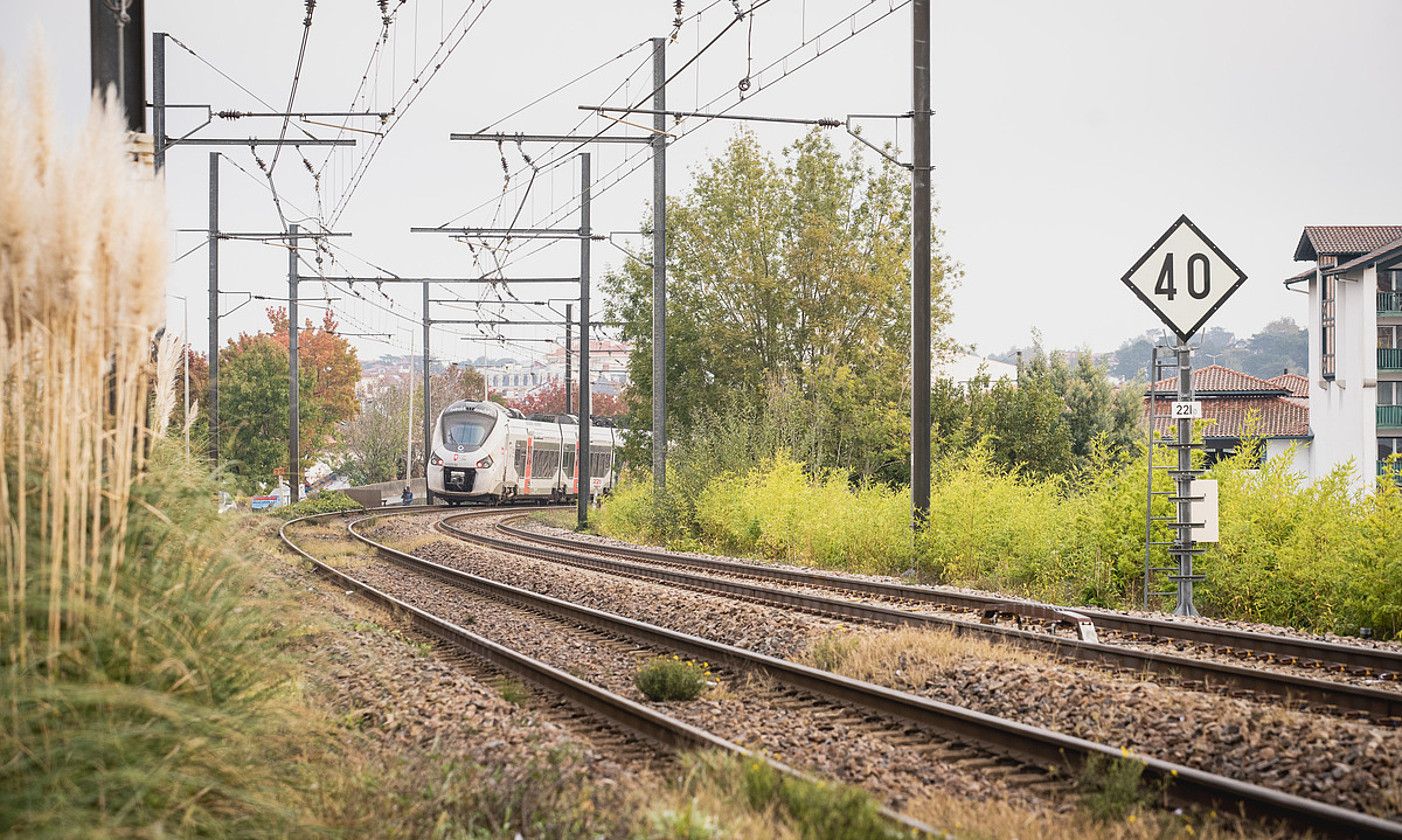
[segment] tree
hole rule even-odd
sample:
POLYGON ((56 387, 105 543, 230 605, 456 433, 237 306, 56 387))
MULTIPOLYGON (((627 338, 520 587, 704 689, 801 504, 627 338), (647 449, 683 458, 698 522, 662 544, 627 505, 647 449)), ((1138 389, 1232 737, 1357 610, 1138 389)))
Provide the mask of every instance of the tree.
POLYGON ((1282 318, 1268 324, 1246 341, 1241 360, 1241 371, 1264 378, 1276 377, 1287 370, 1297 373, 1308 372, 1308 332, 1289 318, 1282 318))
MULTIPOLYGON (((316 372, 313 398, 315 403, 328 418, 335 418, 335 422, 351 419, 357 411, 355 388, 361 376, 361 368, 354 348, 347 339, 337 334, 338 325, 330 308, 324 310, 321 328, 313 327, 310 319, 306 319, 299 333, 299 368, 311 368, 316 372)), ((287 312, 283 307, 267 309, 273 336, 285 349, 289 347, 289 330, 287 312)))
MULTIPOLYGON (((288 405, 289 353, 286 315, 282 309, 267 310, 274 333, 241 334, 229 341, 220 353, 220 456, 245 490, 272 481, 272 470, 285 463, 289 430, 288 405)), ((328 311, 319 330, 308 321, 299 333, 299 449, 303 471, 331 444, 337 427, 353 418, 357 409, 355 390, 361 371, 352 346, 335 332, 336 323, 328 311)))
POLYGON ((1019 468, 1040 476, 1066 473, 1088 464, 1098 454, 1118 455, 1131 451, 1137 441, 1142 410, 1141 390, 1138 385, 1115 387, 1104 364, 1097 363, 1088 349, 1078 353, 1073 364, 1063 353, 1045 351, 1038 340, 1024 353, 1017 383, 1005 379, 991 384, 987 376, 978 377, 965 388, 946 380, 937 380, 931 394, 935 432, 932 444, 935 452, 950 453, 961 451, 987 437, 995 462, 1007 468, 1019 468))
MULTIPOLYGON (((819 466, 855 464, 855 454, 903 448, 907 433, 885 422, 892 410, 899 415, 909 400, 909 201, 906 173, 891 164, 869 169, 856 149, 844 159, 830 140, 815 131, 798 140, 777 160, 765 153, 752 133, 741 131, 721 154, 699 170, 689 192, 672 200, 668 210, 667 400, 669 425, 679 437, 700 417, 737 394, 758 404, 775 381, 792 382, 843 420, 819 449, 819 466)), ((638 427, 650 426, 651 372, 651 273, 645 266, 628 263, 605 278, 608 316, 623 323, 623 338, 630 342, 631 412, 638 427)), ((956 273, 940 251, 935 230, 933 323, 938 336, 949 318, 947 288, 956 273)), ((887 463, 880 455, 864 463, 887 463)))
MULTIPOLYGON (((273 470, 286 465, 289 428, 288 357, 286 349, 268 334, 258 334, 241 337, 237 344, 232 340, 221 353, 220 389, 221 417, 220 449, 221 461, 245 491, 251 491, 273 482, 273 470)), ((315 412, 311 395, 314 382, 314 370, 299 375, 299 414, 309 419, 315 412)))
POLYGON ((417 423, 410 429, 413 401, 410 382, 406 376, 385 382, 361 401, 359 414, 346 425, 339 437, 341 455, 337 460, 337 469, 352 486, 405 478, 406 447, 412 439, 422 437, 417 423))
MULTIPOLYGON (((564 382, 560 380, 555 380, 519 399, 507 401, 507 405, 529 415, 534 413, 553 414, 579 414, 579 396, 576 389, 572 392, 570 403, 566 407, 564 382)), ((598 417, 621 417, 629 411, 626 393, 614 394, 593 392, 590 399, 592 415, 598 417)))

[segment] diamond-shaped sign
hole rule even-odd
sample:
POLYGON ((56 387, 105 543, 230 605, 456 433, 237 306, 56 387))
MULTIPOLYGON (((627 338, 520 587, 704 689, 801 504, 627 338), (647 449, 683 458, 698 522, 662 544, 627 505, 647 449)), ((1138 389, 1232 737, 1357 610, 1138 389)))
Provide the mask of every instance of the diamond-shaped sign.
POLYGON ((1185 343, 1246 279, 1246 275, 1183 214, 1123 276, 1122 281, 1185 343))

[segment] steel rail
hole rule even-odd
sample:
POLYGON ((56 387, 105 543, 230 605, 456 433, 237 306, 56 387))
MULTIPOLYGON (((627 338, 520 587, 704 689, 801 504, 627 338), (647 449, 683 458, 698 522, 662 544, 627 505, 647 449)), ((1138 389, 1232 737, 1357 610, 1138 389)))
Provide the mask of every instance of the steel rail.
MULTIPOLYGON (((1402 680, 1402 652, 1148 617, 1132 616, 1096 608, 1078 607, 1074 609, 1091 617, 1098 628, 1131 634, 1154 640, 1172 639, 1275 656, 1289 660, 1355 668, 1382 677, 1402 680)), ((946 591, 929 587, 850 578, 816 571, 803 571, 715 558, 702 558, 637 547, 611 546, 528 531, 504 525, 503 530, 516 537, 563 547, 719 571, 744 576, 852 591, 887 598, 920 601, 974 611, 1013 609, 1031 602, 1020 599, 946 591)))
POLYGON ((1326 803, 1083 739, 862 681, 577 604, 454 569, 390 547, 358 532, 356 526, 374 516, 347 522, 347 532, 399 564, 461 588, 477 591, 527 608, 735 669, 760 673, 797 689, 925 728, 1045 767, 1078 771, 1093 755, 1112 762, 1130 756, 1144 765, 1144 775, 1165 785, 1165 795, 1176 801, 1191 802, 1262 820, 1282 822, 1296 828, 1325 831, 1332 836, 1367 838, 1402 838, 1402 824, 1326 803))
MULTIPOLYGON (((1402 718, 1402 693, 1236 665, 980 623, 888 607, 795 592, 573 552, 584 550, 587 543, 577 543, 570 553, 540 545, 527 545, 455 527, 452 523, 460 517, 450 516, 435 524, 440 531, 460 539, 504 551, 603 572, 660 581, 692 589, 713 592, 780 607, 887 625, 929 628, 1001 641, 1067 658, 1113 667, 1147 671, 1180 679, 1201 681, 1205 687, 1218 685, 1362 713, 1381 718, 1402 718)), ((504 526, 497 526, 515 538, 531 534, 504 526)))
MULTIPOLYGON (((764 754, 755 752, 707 731, 577 677, 551 665, 479 635, 395 597, 320 560, 293 542, 286 530, 296 523, 348 515, 343 511, 292 518, 279 529, 279 537, 286 546, 312 564, 315 570, 377 605, 408 618, 412 627, 488 662, 609 721, 674 751, 688 749, 717 749, 751 761, 761 761, 782 774, 808 782, 818 782, 814 777, 764 754)), ((946 838, 951 835, 878 803, 879 814, 896 826, 919 835, 946 838)), ((363 517, 347 524, 348 532, 355 523, 393 515, 420 514, 440 510, 426 504, 422 510, 402 510, 363 517)))

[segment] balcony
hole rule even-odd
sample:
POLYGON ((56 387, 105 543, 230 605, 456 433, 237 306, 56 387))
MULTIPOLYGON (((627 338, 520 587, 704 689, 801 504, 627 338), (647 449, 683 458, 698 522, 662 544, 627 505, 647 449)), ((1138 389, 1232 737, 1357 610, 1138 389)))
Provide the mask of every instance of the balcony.
POLYGON ((1379 427, 1396 428, 1402 428, 1402 405, 1380 405, 1376 407, 1376 425, 1379 427))
POLYGON ((1402 292, 1377 292, 1377 314, 1388 316, 1402 316, 1402 292))
POLYGON ((1396 348, 1377 348, 1377 366, 1379 370, 1394 371, 1402 371, 1402 349, 1396 348))

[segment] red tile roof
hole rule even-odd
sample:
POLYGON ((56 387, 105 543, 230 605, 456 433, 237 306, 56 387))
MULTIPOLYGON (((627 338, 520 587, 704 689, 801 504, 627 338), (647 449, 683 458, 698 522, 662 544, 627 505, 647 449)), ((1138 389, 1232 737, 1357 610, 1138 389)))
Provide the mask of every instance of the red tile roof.
POLYGON ((1309 379, 1303 375, 1285 373, 1265 381, 1289 390, 1291 395, 1298 398, 1308 398, 1309 379))
MULTIPOLYGON (((1310 435, 1308 404, 1296 399, 1279 397, 1244 397, 1240 398, 1217 398, 1202 400, 1204 419, 1207 423, 1203 433, 1206 438, 1240 438, 1250 433, 1260 437, 1304 438, 1310 435)), ((1160 403, 1158 415, 1152 419, 1155 432, 1173 434, 1173 419, 1168 415, 1167 406, 1160 403)), ((1145 412, 1147 416, 1148 404, 1145 400, 1145 412)))
MULTIPOLYGON (((1289 387, 1270 380, 1262 379, 1216 364, 1193 370, 1193 385, 1195 393, 1199 395, 1226 394, 1252 394, 1286 396, 1290 394, 1289 387)), ((1177 377, 1169 377, 1153 383, 1153 391, 1161 395, 1177 393, 1177 377)))
POLYGON ((1320 256, 1360 255, 1369 253, 1402 238, 1402 225, 1330 225, 1326 226, 1308 226, 1304 228, 1294 256, 1294 260, 1316 260, 1320 256))

